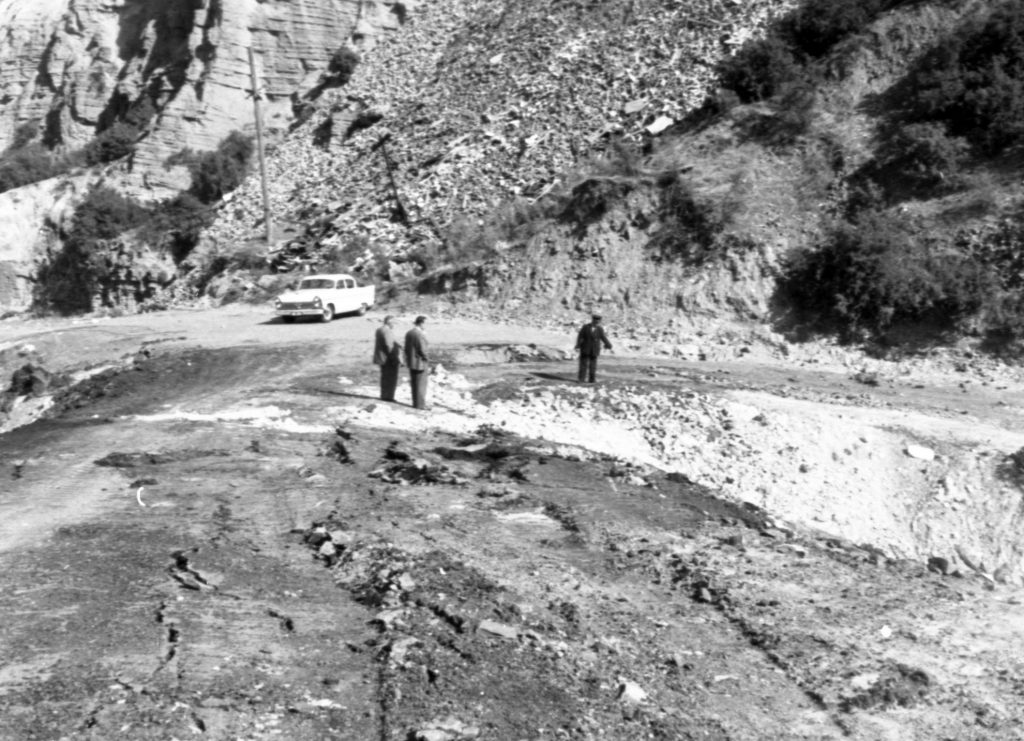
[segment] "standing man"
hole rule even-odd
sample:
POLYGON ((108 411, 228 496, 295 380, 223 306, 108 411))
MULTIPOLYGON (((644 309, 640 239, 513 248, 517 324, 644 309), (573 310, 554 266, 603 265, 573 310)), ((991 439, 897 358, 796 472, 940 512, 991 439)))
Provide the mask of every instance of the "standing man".
POLYGON ((602 344, 606 349, 611 350, 612 346, 601 325, 602 316, 594 314, 590 323, 583 326, 578 335, 575 348, 580 354, 579 361, 578 382, 595 383, 597 363, 602 344))
POLYGON ((405 336, 405 344, 404 348, 406 363, 409 370, 412 393, 413 406, 418 409, 426 409, 427 381, 429 370, 428 344, 423 327, 426 322, 426 317, 421 315, 415 319, 414 326, 405 336))
POLYGON ((394 401, 400 366, 402 362, 402 348, 395 338, 393 328, 393 317, 389 315, 384 318, 382 325, 375 332, 375 347, 372 362, 380 367, 380 398, 385 401, 394 401))

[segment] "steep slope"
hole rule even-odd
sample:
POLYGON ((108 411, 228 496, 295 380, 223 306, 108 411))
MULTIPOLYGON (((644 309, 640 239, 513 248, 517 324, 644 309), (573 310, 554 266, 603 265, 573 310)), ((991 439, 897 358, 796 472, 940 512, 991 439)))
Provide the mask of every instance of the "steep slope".
MULTIPOLYGON (((742 4, 709 1, 696 3, 630 2, 550 2, 544 8, 496 0, 446 0, 423 5, 408 25, 368 54, 349 87, 323 100, 326 106, 275 151, 270 166, 272 207, 277 219, 304 224, 315 218, 332 225, 318 242, 329 249, 361 236, 387 245, 389 250, 444 243, 453 224, 473 223, 513 197, 534 198, 558 186, 568 172, 610 137, 640 138, 644 128, 661 118, 676 120, 701 100, 712 78, 710 64, 736 47, 788 4, 774 0, 742 4)), ((240 191, 210 235, 211 245, 255 235, 259 212, 255 179, 240 191)))

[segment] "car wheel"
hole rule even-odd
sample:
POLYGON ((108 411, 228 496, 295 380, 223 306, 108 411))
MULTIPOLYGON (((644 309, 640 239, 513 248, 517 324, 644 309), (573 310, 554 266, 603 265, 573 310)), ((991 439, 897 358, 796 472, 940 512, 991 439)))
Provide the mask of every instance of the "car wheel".
POLYGON ((333 305, 328 305, 323 308, 321 318, 322 322, 330 322, 334 317, 334 310, 333 305))
POLYGON ((290 324, 294 322, 296 317, 292 316, 282 316, 281 318, 284 323, 286 323, 290 324))
POLYGON ((368 309, 368 307, 364 302, 356 312, 358 316, 361 316, 365 315, 368 309))

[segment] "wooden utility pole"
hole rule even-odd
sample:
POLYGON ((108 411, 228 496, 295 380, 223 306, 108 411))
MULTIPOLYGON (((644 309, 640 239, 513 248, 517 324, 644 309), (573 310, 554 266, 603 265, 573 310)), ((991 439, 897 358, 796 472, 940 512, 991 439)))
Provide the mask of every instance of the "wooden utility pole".
POLYGON ((252 88, 251 92, 254 105, 258 158, 259 162, 265 229, 265 238, 268 248, 272 247, 272 226, 266 170, 263 136, 263 130, 260 103, 261 95, 258 87, 254 54, 250 46, 248 53, 252 88))

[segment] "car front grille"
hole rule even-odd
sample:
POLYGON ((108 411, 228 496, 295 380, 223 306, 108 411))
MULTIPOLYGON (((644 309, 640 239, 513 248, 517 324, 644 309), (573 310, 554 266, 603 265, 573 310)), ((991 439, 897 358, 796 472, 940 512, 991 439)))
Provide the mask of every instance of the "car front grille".
POLYGON ((319 308, 314 303, 310 302, 297 302, 293 303, 282 303, 277 306, 278 310, 290 311, 299 310, 310 310, 319 308))

